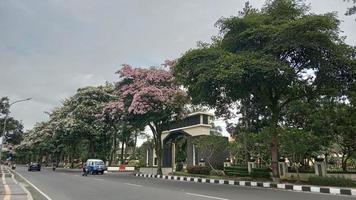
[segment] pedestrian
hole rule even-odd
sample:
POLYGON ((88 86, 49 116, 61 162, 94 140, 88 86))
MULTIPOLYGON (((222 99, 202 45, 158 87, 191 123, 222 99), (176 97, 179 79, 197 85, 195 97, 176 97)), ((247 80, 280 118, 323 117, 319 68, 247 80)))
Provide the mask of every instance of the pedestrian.
POLYGON ((82 168, 83 172, 83 176, 87 176, 88 172, 87 169, 87 165, 88 164, 84 163, 82 168))

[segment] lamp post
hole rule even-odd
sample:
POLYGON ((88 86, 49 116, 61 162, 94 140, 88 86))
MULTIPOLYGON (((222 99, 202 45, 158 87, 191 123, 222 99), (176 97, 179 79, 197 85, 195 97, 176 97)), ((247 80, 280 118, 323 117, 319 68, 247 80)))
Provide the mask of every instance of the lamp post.
POLYGON ((31 100, 33 98, 25 98, 27 99, 23 99, 15 101, 10 104, 9 105, 8 110, 5 115, 3 127, 3 130, 1 136, 0 151, 0 161, 2 157, 2 149, 4 138, 6 131, 6 124, 8 119, 9 113, 11 106, 17 103, 18 103, 31 100))

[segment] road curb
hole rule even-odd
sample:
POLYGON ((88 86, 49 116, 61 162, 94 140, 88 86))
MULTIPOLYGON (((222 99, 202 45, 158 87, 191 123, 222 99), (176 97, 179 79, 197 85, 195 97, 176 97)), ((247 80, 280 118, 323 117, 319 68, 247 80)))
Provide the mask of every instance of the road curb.
POLYGON ((302 192, 316 193, 336 195, 356 196, 356 189, 352 189, 338 188, 331 187, 309 186, 301 185, 285 184, 281 184, 269 182, 265 182, 243 181, 239 181, 219 179, 200 178, 196 177, 177 176, 167 175, 140 174, 134 174, 138 177, 153 178, 157 178, 161 179, 181 181, 201 183, 205 183, 225 185, 229 185, 242 186, 251 187, 268 188, 302 192))

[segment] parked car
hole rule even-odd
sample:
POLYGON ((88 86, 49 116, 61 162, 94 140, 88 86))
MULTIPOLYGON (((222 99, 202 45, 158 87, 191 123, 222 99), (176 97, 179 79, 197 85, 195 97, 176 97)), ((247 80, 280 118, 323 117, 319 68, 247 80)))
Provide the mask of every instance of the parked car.
POLYGON ((35 162, 31 162, 28 166, 28 171, 41 171, 41 165, 39 163, 35 162))
POLYGON ((104 161, 103 161, 99 159, 88 159, 86 162, 87 171, 91 174, 103 174, 107 169, 105 165, 104 161))

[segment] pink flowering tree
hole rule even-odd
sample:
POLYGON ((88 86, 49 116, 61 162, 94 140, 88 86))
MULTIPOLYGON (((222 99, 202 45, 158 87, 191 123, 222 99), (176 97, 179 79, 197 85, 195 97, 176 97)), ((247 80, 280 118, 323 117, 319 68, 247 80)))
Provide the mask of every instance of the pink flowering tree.
MULTIPOLYGON (((162 149, 161 136, 168 122, 183 115, 184 107, 188 101, 187 95, 186 94, 175 81, 170 71, 163 68, 153 68, 149 69, 145 68, 134 68, 126 64, 116 73, 119 75, 120 80, 116 85, 116 90, 119 95, 119 99, 118 100, 107 105, 107 107, 103 110, 107 117, 121 121, 125 121, 132 126, 140 126, 144 125, 148 126, 152 132, 153 136, 157 159, 158 166, 157 173, 162 174, 161 166, 162 162, 162 149)), ((171 65, 171 62, 166 62, 165 65, 171 65)))

